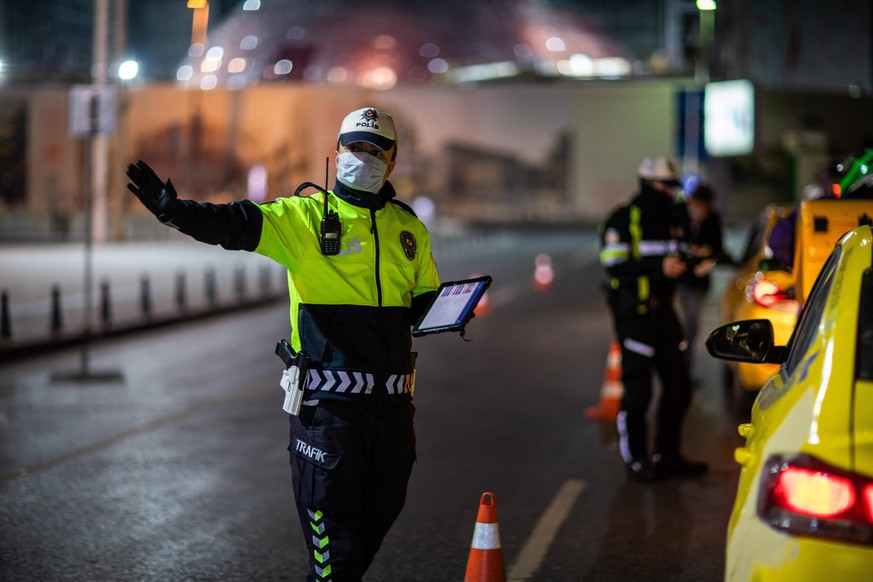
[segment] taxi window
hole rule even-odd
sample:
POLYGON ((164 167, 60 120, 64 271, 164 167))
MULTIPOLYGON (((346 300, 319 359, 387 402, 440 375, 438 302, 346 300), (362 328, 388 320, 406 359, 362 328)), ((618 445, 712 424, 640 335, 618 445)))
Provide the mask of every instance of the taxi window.
POLYGON ((762 248, 764 244, 763 238, 766 227, 766 217, 760 216, 751 226, 746 236, 745 247, 740 263, 745 263, 752 259, 762 248))
POLYGON ((788 344, 788 356, 784 370, 790 375, 801 361, 804 355, 818 332, 819 324, 822 317, 838 264, 842 248, 838 245, 831 254, 822 268, 814 285, 809 298, 804 306, 788 344))
POLYGON ((873 360, 870 356, 873 351, 873 267, 865 272, 862 280, 859 318, 858 325, 858 342, 856 350, 856 378, 863 380, 873 380, 873 360))

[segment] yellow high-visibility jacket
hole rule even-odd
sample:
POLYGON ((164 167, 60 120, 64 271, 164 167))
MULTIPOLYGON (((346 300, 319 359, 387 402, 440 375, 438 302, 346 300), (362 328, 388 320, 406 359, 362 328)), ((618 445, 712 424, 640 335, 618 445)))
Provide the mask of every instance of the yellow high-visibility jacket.
POLYGON ((338 213, 342 228, 340 254, 329 256, 321 254, 320 235, 324 193, 284 198, 262 204, 245 201, 226 204, 206 204, 180 200, 173 219, 173 226, 199 240, 231 249, 253 251, 273 259, 287 268, 290 299, 291 343, 294 350, 306 352, 317 370, 341 370, 366 374, 381 386, 389 376, 412 373, 410 328, 419 306, 440 286, 428 230, 407 206, 393 201, 393 189, 387 182, 379 196, 364 200, 370 206, 353 204, 341 185, 337 185, 328 198, 329 209, 338 213))

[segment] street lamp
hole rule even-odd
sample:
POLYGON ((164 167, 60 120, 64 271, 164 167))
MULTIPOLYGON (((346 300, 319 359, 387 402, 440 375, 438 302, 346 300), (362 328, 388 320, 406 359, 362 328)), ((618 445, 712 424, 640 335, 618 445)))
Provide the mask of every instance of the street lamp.
POLYGON ((699 32, 698 55, 696 66, 695 76, 698 85, 703 85, 710 80, 711 55, 714 39, 714 30, 716 3, 715 0, 697 0, 696 5, 699 12, 699 32))
POLYGON ((134 60, 126 60, 119 65, 118 76, 122 81, 129 81, 134 79, 138 73, 138 63, 134 60))
POLYGON ((187 7, 193 10, 192 30, 191 39, 191 45, 199 44, 206 45, 207 30, 209 15, 209 5, 208 0, 188 0, 187 7))

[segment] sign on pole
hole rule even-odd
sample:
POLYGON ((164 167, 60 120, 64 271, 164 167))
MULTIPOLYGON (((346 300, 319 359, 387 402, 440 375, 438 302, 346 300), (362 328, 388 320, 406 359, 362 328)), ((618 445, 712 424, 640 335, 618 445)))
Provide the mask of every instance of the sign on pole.
POLYGON ((117 88, 112 85, 76 85, 70 88, 69 101, 69 132, 71 136, 78 137, 100 134, 109 134, 114 132, 116 128, 116 114, 117 88))
POLYGON ((740 79, 707 83, 705 87, 704 108, 704 136, 706 151, 712 156, 739 156, 753 154, 755 147, 755 87, 749 80, 740 79))

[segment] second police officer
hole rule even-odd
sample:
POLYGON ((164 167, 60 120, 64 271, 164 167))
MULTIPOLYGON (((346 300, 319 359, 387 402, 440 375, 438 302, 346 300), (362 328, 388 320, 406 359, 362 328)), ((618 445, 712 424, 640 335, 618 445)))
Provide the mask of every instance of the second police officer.
POLYGON ((608 276, 608 301, 616 335, 621 347, 623 395, 617 422, 620 455, 631 477, 645 482, 667 477, 701 476, 707 469, 706 464, 687 461, 680 452, 682 425, 691 400, 691 384, 684 354, 685 339, 673 305, 675 280, 686 271, 687 265, 680 254, 687 225, 687 214, 675 202, 674 193, 679 185, 673 162, 666 157, 651 156, 644 159, 638 169, 639 191, 629 202, 614 210, 601 226, 601 262, 608 276), (649 448, 649 433, 646 416, 653 394, 653 372, 658 374, 662 388, 655 421, 653 450, 649 448))
POLYGON ((170 179, 163 182, 145 162, 128 165, 129 188, 160 221, 202 242, 263 254, 287 268, 291 311, 291 347, 298 353, 305 353, 310 361, 303 406, 290 419, 290 451, 293 492, 311 563, 306 580, 360 581, 405 502, 407 485, 415 458, 412 393, 414 365, 410 328, 440 284, 427 229, 408 207, 394 199, 396 193, 388 180, 395 163, 397 136, 392 116, 377 108, 369 107, 351 112, 342 122, 337 143, 335 187, 309 196, 292 196, 261 205, 248 200, 226 204, 210 204, 178 199, 170 179))

